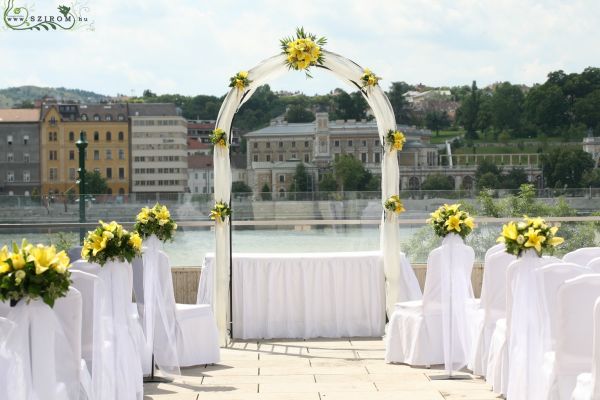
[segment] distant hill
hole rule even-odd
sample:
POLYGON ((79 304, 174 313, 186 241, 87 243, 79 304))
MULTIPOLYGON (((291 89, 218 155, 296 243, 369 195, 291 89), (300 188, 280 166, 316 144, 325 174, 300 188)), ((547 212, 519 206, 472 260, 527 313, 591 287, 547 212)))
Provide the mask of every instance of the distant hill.
POLYGON ((31 86, 22 86, 18 87, 13 87, 4 89, 0 89, 0 108, 10 108, 20 104, 25 101, 33 103, 35 100, 40 99, 46 96, 53 97, 62 101, 74 101, 88 103, 97 103, 108 99, 108 96, 102 95, 94 92, 77 89, 68 89, 63 87, 55 88, 31 86))

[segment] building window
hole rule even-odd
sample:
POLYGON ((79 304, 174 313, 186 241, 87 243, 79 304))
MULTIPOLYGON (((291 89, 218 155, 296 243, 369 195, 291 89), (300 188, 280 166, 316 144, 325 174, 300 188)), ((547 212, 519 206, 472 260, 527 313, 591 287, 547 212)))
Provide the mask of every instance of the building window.
POLYGON ((10 153, 7 153, 7 161, 9 162, 13 162, 14 160, 14 154, 12 152, 8 152, 10 153))
POLYGON ((119 149, 118 152, 119 161, 120 160, 125 160, 125 151, 123 149, 119 149))
POLYGON ((283 143, 281 140, 278 144, 279 148, 283 148, 283 143))
POLYGON ((253 148, 256 149, 258 148, 258 143, 256 142, 253 143, 253 148))
POLYGON ((51 117, 49 123, 50 121, 50 125, 56 125, 56 119, 55 117, 51 117))
POLYGON ((292 159, 294 160, 297 159, 297 154, 296 153, 292 153, 291 158, 292 159))
POLYGON ((280 183, 284 183, 285 181, 285 175, 279 175, 279 181, 280 183))
POLYGON ((376 140, 375 141, 375 146, 380 146, 380 140, 378 139, 376 140))
POLYGON ((14 182, 15 180, 14 171, 7 171, 7 179, 6 177, 7 182, 14 182))
POLYGON ((94 142, 100 141, 99 140, 99 132, 95 131, 93 136, 94 142))
POLYGON ((362 140, 362 146, 365 147, 367 146, 367 141, 366 140, 362 140))
POLYGON ((271 156, 270 155, 266 155, 266 161, 269 162, 271 161, 271 156))
POLYGON ((112 150, 108 149, 106 151, 106 160, 112 160, 112 150))
POLYGON ((74 142, 74 133, 75 132, 71 131, 69 133, 69 140, 70 142, 74 142))
POLYGON ((124 132, 120 131, 119 133, 118 131, 118 140, 120 141, 124 141, 124 132))
POLYGON ((75 152, 74 150, 70 150, 69 153, 69 160, 75 160, 75 152))
POLYGON ((107 179, 112 179, 112 168, 108 167, 110 168, 106 168, 106 175, 107 179))
POLYGON ((294 148, 296 147, 296 142, 294 141, 293 140, 291 144, 293 149, 294 148))
POLYGON ((29 140, 29 136, 27 135, 26 134, 23 138, 23 144, 26 145, 27 145, 29 140))
POLYGON ((334 143, 334 147, 338 147, 340 146, 340 142, 339 140, 335 140, 334 143))
POLYGON ((270 142, 266 142, 266 148, 270 148, 271 146, 270 147, 271 143, 270 142))
POLYGON ((111 141, 111 136, 112 136, 110 131, 107 131, 106 134, 106 141, 111 141))
POLYGON ((108 121, 112 121, 112 116, 110 114, 106 114, 108 115, 105 115, 105 120, 108 121))
POLYGON ((125 168, 121 168, 123 167, 119 168, 119 178, 120 180, 124 180, 125 178, 125 168))
POLYGON ((83 121, 87 121, 88 119, 88 118, 87 114, 81 114, 81 120, 83 121))
POLYGON ((49 160, 58 160, 57 153, 57 151, 56 150, 52 150, 50 151, 49 152, 49 160))
POLYGON ((93 118, 94 120, 95 121, 100 121, 100 116, 97 114, 95 114, 93 118))
POLYGON ((94 168, 94 172, 100 173, 100 169, 98 168, 94 168))
POLYGON ((58 180, 58 169, 56 168, 50 168, 49 171, 49 179, 50 181, 54 181, 58 180))
POLYGON ((379 163, 381 162, 381 158, 379 157, 381 157, 380 153, 374 153, 375 157, 375 163, 379 163))
POLYGON ((304 157, 304 162, 308 163, 309 161, 309 154, 305 154, 304 157))
POLYGON ((30 182, 30 172, 28 170, 24 170, 23 173, 23 182, 30 182))
POLYGON ((94 160, 100 160, 99 151, 100 150, 94 150, 94 160))
POLYGON ((76 169, 74 168, 69 168, 69 180, 72 181, 76 180, 77 176, 76 175, 76 169))
POLYGON ((30 154, 28 153, 24 153, 23 156, 23 162, 26 163, 30 163, 30 154))
POLYGON ((258 162, 258 155, 256 154, 253 155, 253 160, 254 162, 258 162))
POLYGON ((12 145, 13 139, 12 135, 8 135, 7 138, 7 143, 8 145, 12 145))
POLYGON ((309 147, 309 141, 305 141, 304 143, 304 147, 307 148, 309 147))
POLYGON ((361 162, 366 163, 367 163, 367 153, 361 153, 361 162))
POLYGON ((125 116, 123 114, 119 114, 118 116, 118 120, 120 121, 124 121, 125 120, 125 116))
POLYGON ((278 158, 279 162, 283 162, 284 158, 283 154, 279 154, 278 158))
POLYGON ((348 140, 348 147, 352 147, 353 145, 353 141, 352 140, 348 140))

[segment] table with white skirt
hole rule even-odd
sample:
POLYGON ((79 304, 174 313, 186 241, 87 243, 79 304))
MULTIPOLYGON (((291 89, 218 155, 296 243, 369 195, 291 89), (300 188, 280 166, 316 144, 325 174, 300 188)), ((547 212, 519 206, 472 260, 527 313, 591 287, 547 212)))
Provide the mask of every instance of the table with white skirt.
MULTIPOLYGON (((385 284, 381 252, 333 253, 261 253, 233 254, 232 276, 233 280, 233 337, 241 339, 340 337, 370 337, 383 335, 385 322, 385 284)), ((212 303, 212 285, 214 273, 214 254, 208 254, 205 259, 199 286, 198 303, 212 303)))

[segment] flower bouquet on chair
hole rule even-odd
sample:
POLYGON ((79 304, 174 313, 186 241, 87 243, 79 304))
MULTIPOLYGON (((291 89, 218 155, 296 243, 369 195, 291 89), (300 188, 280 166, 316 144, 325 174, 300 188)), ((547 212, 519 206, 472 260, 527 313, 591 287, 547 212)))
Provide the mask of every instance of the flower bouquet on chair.
POLYGON ((453 204, 451 205, 445 204, 438 208, 435 212, 431 213, 427 223, 431 225, 436 235, 444 238, 451 234, 455 234, 459 236, 463 239, 471 233, 475 226, 474 224, 474 220, 467 211, 461 210, 461 204, 453 204))
POLYGON ((140 254, 141 250, 142 240, 139 234, 135 232, 131 233, 126 230, 120 225, 114 221, 107 223, 99 220, 99 225, 94 231, 90 231, 84 240, 81 256, 86 260, 103 266, 108 262, 125 262, 130 263, 134 257, 140 254))
POLYGON ((157 203, 151 208, 145 207, 138 213, 134 227, 134 231, 145 241, 155 242, 153 236, 160 242, 173 241, 174 234, 178 226, 172 218, 170 213, 166 206, 157 203))
POLYGON ((559 228, 548 224, 541 218, 531 218, 524 216, 522 221, 516 223, 512 221, 503 226, 501 236, 497 238, 497 242, 505 244, 507 252, 516 256, 520 257, 529 250, 534 251, 539 258, 544 254, 553 254, 555 247, 563 243, 564 239, 556 235, 559 228))
POLYGON ((10 301, 13 306, 22 299, 26 299, 27 303, 31 301, 40 299, 49 306, 53 307, 56 299, 66 296, 71 282, 69 269, 70 259, 64 251, 57 252, 55 246, 46 246, 39 244, 35 246, 23 240, 21 247, 14 243, 10 252, 6 245, 0 249, 0 301, 10 301))

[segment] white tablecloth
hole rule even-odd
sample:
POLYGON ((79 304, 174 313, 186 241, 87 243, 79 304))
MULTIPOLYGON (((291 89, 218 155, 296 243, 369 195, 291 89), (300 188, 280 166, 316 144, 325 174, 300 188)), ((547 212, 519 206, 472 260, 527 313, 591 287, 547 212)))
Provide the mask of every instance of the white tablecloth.
MULTIPOLYGON (((354 253, 233 254, 233 337, 243 339, 383 336, 385 319, 385 298, 383 264, 380 252, 352 252, 354 253)), ((207 254, 202 271, 198 297, 198 302, 210 302, 210 280, 213 275, 214 255, 207 254)))

